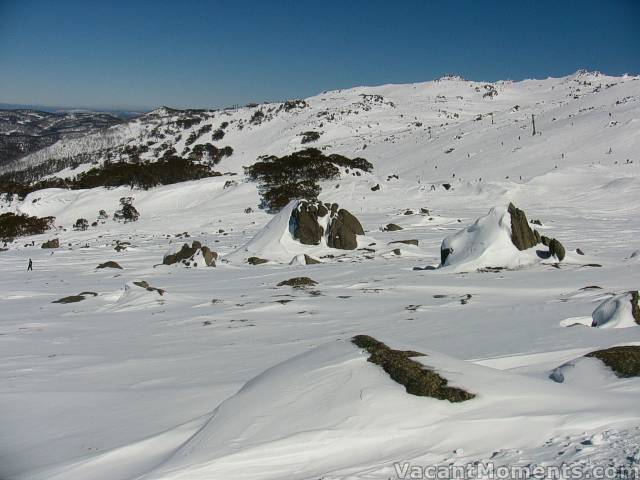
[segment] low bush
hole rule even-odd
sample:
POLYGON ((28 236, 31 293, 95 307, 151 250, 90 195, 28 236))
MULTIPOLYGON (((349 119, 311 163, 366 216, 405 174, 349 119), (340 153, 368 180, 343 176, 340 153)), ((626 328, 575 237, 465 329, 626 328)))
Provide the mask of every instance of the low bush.
POLYGON ((13 213, 5 213, 0 215, 0 240, 5 241, 11 241, 17 237, 31 235, 42 234, 51 228, 55 217, 44 217, 42 218, 25 215, 17 215, 13 213))

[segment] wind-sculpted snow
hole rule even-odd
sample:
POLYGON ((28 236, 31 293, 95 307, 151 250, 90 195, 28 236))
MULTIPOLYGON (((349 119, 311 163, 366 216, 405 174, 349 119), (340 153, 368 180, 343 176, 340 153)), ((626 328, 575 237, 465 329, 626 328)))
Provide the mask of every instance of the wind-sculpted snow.
MULTIPOLYGON (((54 188, 30 192, 24 199, 0 194, 0 213, 23 213, 36 218, 55 217, 51 230, 0 244, 0 479, 54 480, 213 479, 341 480, 401 478, 393 463, 421 465, 639 466, 640 421, 638 377, 618 377, 593 351, 620 358, 617 346, 640 345, 640 329, 629 323, 635 312, 627 292, 638 290, 640 211, 640 79, 581 72, 567 77, 487 84, 452 78, 412 85, 389 85, 328 92, 298 102, 267 104, 220 111, 158 110, 128 124, 132 132, 108 141, 114 162, 139 154, 141 161, 155 161, 168 147, 187 157, 197 145, 231 146, 234 152, 215 166, 222 176, 142 189, 126 186, 72 190, 54 188), (355 250, 329 248, 324 215, 297 239, 290 223, 295 202, 275 216, 262 209, 258 185, 243 174, 262 155, 284 155, 303 149, 301 132, 322 132, 311 145, 324 153, 364 158, 374 166, 367 174, 350 171, 317 183, 322 201, 347 209, 362 225, 355 250), (349 340, 364 333, 395 349, 425 353, 414 359, 475 398, 459 403, 411 395, 349 340), (215 268, 181 266, 161 265, 164 256, 196 241, 219 254, 215 268), (530 228, 564 245, 565 259, 550 256, 544 243, 519 251, 513 240, 509 203, 523 210, 515 240, 523 248, 532 243, 530 228), (129 196, 140 216, 136 222, 113 221, 114 213, 129 196), (443 238, 452 249, 440 268, 443 238), (313 279, 303 288, 295 288, 300 277, 313 279), (78 219, 87 219, 86 228, 73 229, 78 219), (123 268, 95 268, 113 261, 123 268), (531 114, 535 114, 537 134, 532 136, 531 114), (55 238, 58 248, 39 248, 55 238), (82 301, 51 303, 82 295, 82 301)), ((68 152, 90 151, 81 138, 68 144, 68 152)), ((59 173, 74 177, 91 163, 59 173)), ((104 161, 100 152, 83 160, 104 161)))

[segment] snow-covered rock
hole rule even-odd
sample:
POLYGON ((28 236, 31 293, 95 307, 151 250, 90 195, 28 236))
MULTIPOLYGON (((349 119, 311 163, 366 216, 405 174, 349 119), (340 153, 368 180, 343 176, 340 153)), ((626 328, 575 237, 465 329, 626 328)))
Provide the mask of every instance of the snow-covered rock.
MULTIPOLYGON (((244 246, 225 257, 228 261, 245 261, 250 257, 258 257, 281 263, 291 263, 293 258, 306 254, 315 258, 334 253, 339 249, 330 247, 335 243, 333 230, 343 217, 337 208, 332 210, 325 208, 317 218, 318 228, 318 244, 304 244, 296 236, 297 225, 296 220, 302 207, 306 209, 307 201, 293 200, 274 216, 269 223, 248 242, 244 246)), ((364 236, 354 235, 356 246, 360 243, 365 244, 364 236)))

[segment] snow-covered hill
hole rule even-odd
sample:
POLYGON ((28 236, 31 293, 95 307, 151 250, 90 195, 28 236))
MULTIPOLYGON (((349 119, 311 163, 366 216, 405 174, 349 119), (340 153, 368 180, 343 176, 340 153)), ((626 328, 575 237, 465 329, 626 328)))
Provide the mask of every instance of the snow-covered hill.
MULTIPOLYGON (((124 187, 81 190, 46 189, 0 203, 0 211, 55 217, 55 230, 10 242, 0 254, 0 409, 0 478, 5 479, 256 479, 399 479, 403 465, 480 465, 561 466, 640 466, 640 378, 619 378, 600 361, 583 355, 617 345, 640 345, 640 326, 634 326, 627 292, 640 288, 640 77, 613 77, 582 71, 568 77, 487 84, 450 77, 420 84, 365 87, 324 93, 304 100, 215 111, 177 111, 163 108, 102 133, 58 143, 22 159, 13 169, 27 168, 71 156, 92 163, 136 154, 152 161, 173 147, 179 156, 200 143, 234 148, 215 168, 228 175, 140 190, 124 187), (257 185, 245 177, 243 168, 263 155, 284 155, 309 146, 370 161, 374 171, 321 182, 320 200, 348 209, 365 227, 355 251, 291 245, 289 210, 277 218, 261 209, 257 185), (560 240, 567 252, 564 260, 510 262, 511 269, 440 268, 442 240, 462 235, 464 252, 484 252, 492 237, 492 257, 520 255, 509 242, 510 227, 502 214, 494 236, 458 234, 491 211, 503 212, 510 201, 525 211, 541 235, 560 240), (369 334, 395 348, 425 353, 418 361, 476 397, 461 404, 410 395, 348 340, 355 334, 369 334), (219 253, 216 267, 161 265, 166 252, 195 239, 219 253), (624 328, 592 328, 594 312, 609 299, 624 302, 624 328), (123 224, 111 219, 122 197, 132 197, 140 219, 123 224), (318 283, 305 289, 279 285, 283 280, 305 276, 318 283), (273 257, 260 266, 247 264, 243 251, 273 257), (307 251, 322 263, 307 265, 288 261, 307 251), (72 229, 78 217, 98 222, 84 231, 72 229), (55 237, 61 241, 58 250, 41 249, 39 244, 55 237), (319 132, 318 140, 302 144, 303 133, 319 132), (121 269, 95 268, 106 261, 117 261, 121 269), (26 272, 28 259, 33 259, 34 272, 26 272), (51 303, 70 296, 73 303, 51 303)), ((90 167, 88 163, 56 174, 71 176, 90 167)))

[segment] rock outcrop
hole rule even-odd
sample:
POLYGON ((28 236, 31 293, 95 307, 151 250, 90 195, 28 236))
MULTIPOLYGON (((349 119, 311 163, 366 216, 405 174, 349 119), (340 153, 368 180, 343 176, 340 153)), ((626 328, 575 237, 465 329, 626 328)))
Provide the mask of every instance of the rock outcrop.
POLYGON ((330 205, 319 202, 314 203, 303 200, 298 203, 297 207, 292 210, 290 222, 294 239, 305 245, 319 245, 326 233, 326 245, 332 248, 347 250, 353 250, 357 248, 357 235, 364 235, 364 230, 358 219, 346 209, 340 209, 336 203, 330 205))
POLYGON ((340 209, 335 216, 332 217, 329 227, 327 242, 329 247, 346 250, 353 250, 357 248, 357 235, 364 235, 364 230, 358 219, 345 209, 340 209))
POLYGON ((59 239, 55 238, 57 239, 52 239, 44 242, 41 246, 41 248, 46 249, 55 249, 60 247, 60 244, 59 239))
POLYGON ((203 245, 198 241, 193 241, 190 247, 186 242, 177 252, 166 254, 163 259, 163 265, 171 265, 180 263, 186 266, 198 267, 199 262, 206 266, 216 266, 215 262, 218 257, 217 253, 213 251, 208 247, 203 245))

